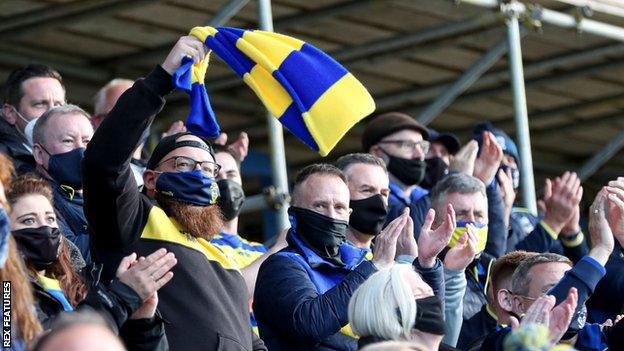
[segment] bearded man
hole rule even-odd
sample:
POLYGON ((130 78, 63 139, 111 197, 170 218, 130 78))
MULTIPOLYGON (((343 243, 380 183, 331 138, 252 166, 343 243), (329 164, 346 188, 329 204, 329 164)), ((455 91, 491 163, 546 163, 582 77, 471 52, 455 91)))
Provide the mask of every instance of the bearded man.
POLYGON ((219 171, 211 145, 204 140, 189 133, 179 133, 163 138, 153 152, 143 176, 145 193, 139 192, 130 165, 132 154, 141 140, 141 136, 164 106, 164 97, 173 89, 172 76, 185 56, 192 56, 196 62, 204 58, 207 50, 201 41, 193 37, 181 37, 162 64, 158 66, 144 79, 140 79, 122 95, 97 130, 86 151, 82 166, 84 186, 85 214, 92 230, 93 257, 105 266, 105 279, 112 277, 116 266, 125 253, 135 252, 142 257, 162 246, 175 254, 178 261, 173 278, 165 288, 159 291, 159 309, 167 323, 166 332, 171 350, 266 350, 262 341, 252 332, 249 320, 248 294, 245 282, 234 261, 208 241, 222 230, 223 222, 220 211, 216 204, 219 194, 215 177, 219 171))

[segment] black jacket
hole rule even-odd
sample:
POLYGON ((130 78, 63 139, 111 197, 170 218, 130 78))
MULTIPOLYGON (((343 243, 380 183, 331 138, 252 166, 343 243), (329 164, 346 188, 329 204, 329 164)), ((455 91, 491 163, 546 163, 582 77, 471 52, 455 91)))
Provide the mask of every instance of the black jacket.
POLYGON ((12 158, 15 169, 17 174, 20 175, 34 171, 36 164, 33 155, 24 145, 27 141, 17 132, 16 128, 8 123, 4 118, 0 117, 0 152, 12 158))
POLYGON ((174 276, 171 281, 159 290, 159 310, 168 322, 165 327, 171 349, 188 351, 197 350, 239 351, 266 350, 262 341, 252 331, 249 318, 248 292, 243 278, 233 261, 215 246, 202 238, 196 238, 183 232, 175 220, 171 219, 145 195, 139 192, 130 165, 132 155, 153 118, 164 107, 164 98, 172 89, 172 77, 159 66, 144 79, 140 79, 124 93, 99 127, 88 146, 82 163, 83 181, 84 211, 91 231, 92 256, 94 261, 105 263, 104 273, 106 278, 112 277, 122 257, 133 252, 145 257, 160 248, 165 248, 176 255, 178 263, 173 269, 174 276))
MULTIPOLYGON (((121 336, 129 350, 142 350, 165 351, 169 349, 163 326, 163 321, 157 317, 151 319, 127 320, 142 304, 141 298, 128 286, 116 279, 106 286, 100 282, 101 266, 90 264, 81 272, 88 288, 88 293, 85 299, 79 303, 75 310, 93 310, 102 316, 113 331, 121 336)), ((45 329, 49 328, 53 322, 64 310, 62 304, 48 292, 44 288, 37 280, 31 280, 37 303, 36 307, 38 318, 45 329)))

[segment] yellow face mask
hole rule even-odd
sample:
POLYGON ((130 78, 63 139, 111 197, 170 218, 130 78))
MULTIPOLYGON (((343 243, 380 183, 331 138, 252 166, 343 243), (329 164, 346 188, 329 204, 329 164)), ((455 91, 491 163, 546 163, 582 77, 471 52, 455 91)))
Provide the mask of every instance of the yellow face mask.
POLYGON ((459 239, 467 230, 466 225, 470 224, 474 225, 478 239, 477 243, 476 252, 478 254, 482 252, 485 249, 487 240, 488 232, 488 225, 476 222, 464 221, 457 221, 455 230, 452 235, 452 236, 448 245, 450 248, 454 247, 459 239))

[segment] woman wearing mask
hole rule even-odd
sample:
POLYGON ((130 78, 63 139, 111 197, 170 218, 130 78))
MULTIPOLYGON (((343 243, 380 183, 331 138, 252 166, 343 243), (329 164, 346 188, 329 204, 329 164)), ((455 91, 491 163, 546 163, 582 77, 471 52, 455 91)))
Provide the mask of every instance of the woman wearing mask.
POLYGON ((410 341, 427 350, 441 350, 452 349, 440 344, 445 331, 444 313, 441 300, 433 294, 433 291, 414 270, 410 264, 396 264, 390 268, 379 271, 368 278, 355 292, 351 298, 348 310, 350 324, 354 333, 360 336, 358 343, 359 349, 376 342, 385 341, 410 341))
POLYGON ((122 260, 117 272, 117 278, 106 286, 99 281, 101 266, 89 265, 79 275, 72 267, 67 247, 58 228, 52 202, 52 191, 46 180, 33 176, 27 175, 18 178, 12 182, 7 198, 13 210, 11 214, 11 231, 27 267, 37 302, 37 311, 39 319, 44 326, 48 326, 57 315, 64 311, 72 311, 87 306, 100 312, 108 321, 113 330, 122 332, 122 338, 126 339, 121 328, 127 329, 126 320, 141 321, 130 326, 133 334, 129 336, 130 340, 138 341, 136 334, 146 333, 151 340, 143 339, 142 342, 152 342, 157 345, 166 343, 161 319, 155 316, 156 305, 158 301, 156 291, 170 280, 174 274, 169 271, 177 262, 173 254, 161 249, 147 257, 138 259, 134 253, 122 260))
POLYGON ((9 215, 10 211, 4 191, 8 184, 13 170, 12 162, 4 155, 0 153, 0 279, 4 282, 10 282, 11 300, 11 345, 3 349, 8 350, 21 351, 26 349, 25 345, 43 330, 38 320, 33 307, 34 301, 26 270, 17 250, 15 241, 10 235, 9 215))

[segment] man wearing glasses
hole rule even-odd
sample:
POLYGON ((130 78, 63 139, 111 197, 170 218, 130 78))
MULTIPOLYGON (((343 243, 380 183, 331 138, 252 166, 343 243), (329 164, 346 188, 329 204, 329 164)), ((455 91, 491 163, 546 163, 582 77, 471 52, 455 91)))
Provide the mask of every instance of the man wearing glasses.
POLYGON ((243 278, 234 260, 210 243, 210 239, 222 230, 223 220, 218 205, 219 189, 215 179, 221 167, 215 162, 214 151, 208 142, 190 133, 178 133, 163 138, 152 153, 143 176, 144 186, 142 194, 138 189, 130 167, 130 160, 144 132, 164 105, 164 97, 173 89, 171 76, 179 66, 183 57, 190 56, 198 60, 203 58, 207 50, 201 41, 193 37, 183 37, 176 44, 162 65, 157 66, 146 78, 140 79, 122 95, 96 131, 86 152, 82 166, 84 185, 85 211, 92 233, 92 244, 95 260, 104 264, 104 279, 111 279, 121 258, 129 253, 136 252, 140 257, 161 248, 174 253, 178 262, 167 288, 159 291, 159 310, 168 322, 165 327, 171 350, 267 350, 262 341, 252 332, 249 320, 248 292, 243 278))
POLYGON ((413 118, 405 114, 397 112, 389 112, 376 117, 367 125, 362 137, 363 150, 383 159, 386 163, 390 178, 389 213, 386 223, 399 216, 405 207, 411 207, 411 215, 414 221, 414 228, 421 228, 425 215, 430 206, 428 191, 418 185, 424 180, 426 168, 425 158, 430 146, 428 139, 428 130, 413 118))

